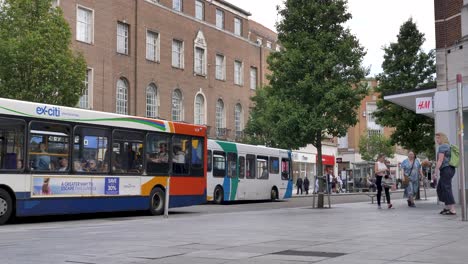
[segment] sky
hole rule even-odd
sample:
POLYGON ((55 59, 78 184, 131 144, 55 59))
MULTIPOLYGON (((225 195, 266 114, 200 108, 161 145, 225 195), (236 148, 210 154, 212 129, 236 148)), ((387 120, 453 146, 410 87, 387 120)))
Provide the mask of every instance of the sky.
MULTIPOLYGON (((353 17, 347 24, 351 31, 359 40, 362 46, 366 47, 367 53, 363 63, 365 67, 370 67, 370 77, 382 72, 381 63, 382 65, 384 53, 382 48, 397 40, 397 36, 401 25, 411 17, 417 25, 419 30, 425 34, 426 40, 423 46, 423 50, 428 51, 435 48, 434 4, 434 0, 348 0, 348 11, 353 17)), ((250 19, 254 20, 275 31, 275 23, 281 18, 277 15, 276 6, 282 4, 283 0, 229 0, 227 1, 251 13, 250 19)))

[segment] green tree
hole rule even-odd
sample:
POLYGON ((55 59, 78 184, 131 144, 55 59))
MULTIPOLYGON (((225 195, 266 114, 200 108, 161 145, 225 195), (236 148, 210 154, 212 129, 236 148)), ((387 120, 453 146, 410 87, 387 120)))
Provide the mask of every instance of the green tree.
POLYGON ((381 153, 388 157, 392 158, 394 155, 394 147, 391 142, 391 140, 380 134, 373 134, 368 137, 367 133, 360 137, 359 145, 359 149, 362 159, 368 161, 375 161, 377 155, 381 153))
POLYGON ((417 114, 414 112, 399 106, 383 100, 383 95, 394 92, 401 92, 432 87, 436 87, 435 76, 436 68, 434 51, 426 53, 422 50, 422 46, 425 40, 424 34, 419 31, 416 24, 410 19, 400 27, 397 41, 384 48, 385 53, 384 57, 384 61, 382 65, 383 71, 377 78, 380 83, 377 89, 381 94, 377 103, 378 109, 374 114, 379 124, 389 127, 393 127, 397 130, 391 135, 392 144, 397 144, 412 150, 416 153, 433 153, 434 139, 434 120, 426 116, 417 114))
MULTIPOLYGON (((322 140, 326 135, 337 136, 344 136, 347 132, 348 127, 355 125, 357 121, 357 109, 366 93, 366 87, 358 85, 368 72, 361 65, 365 51, 356 38, 343 24, 352 17, 347 11, 347 0, 286 0, 284 8, 279 10, 282 20, 277 24, 278 38, 284 49, 271 54, 268 59, 269 67, 272 73, 269 77, 270 84, 252 98, 255 103, 246 130, 248 140, 274 146, 295 149, 311 143, 318 149, 317 175, 322 175, 322 140)), ((323 207, 323 197, 319 197, 319 207, 323 207)))
POLYGON ((74 54, 71 49, 71 31, 68 24, 64 18, 60 8, 52 8, 51 1, 41 0, 5 0, 0 2, 0 93, 2 97, 46 103, 70 106, 76 105, 83 90, 86 71, 86 63, 82 55, 74 54))

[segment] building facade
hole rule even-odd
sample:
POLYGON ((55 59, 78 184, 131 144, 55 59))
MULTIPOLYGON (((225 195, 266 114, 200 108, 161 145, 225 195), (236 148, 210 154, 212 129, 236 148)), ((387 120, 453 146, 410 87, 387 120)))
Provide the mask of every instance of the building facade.
POLYGON ((55 2, 63 11, 65 18, 69 22, 73 36, 73 48, 83 54, 88 64, 87 77, 85 83, 87 88, 79 103, 79 107, 96 110, 207 125, 209 137, 232 140, 240 140, 252 106, 250 98, 255 94, 255 90, 266 83, 266 59, 269 53, 279 47, 276 43, 276 33, 250 20, 250 13, 225 1, 214 0, 63 0, 55 2), (260 44, 257 39, 265 39, 260 44))

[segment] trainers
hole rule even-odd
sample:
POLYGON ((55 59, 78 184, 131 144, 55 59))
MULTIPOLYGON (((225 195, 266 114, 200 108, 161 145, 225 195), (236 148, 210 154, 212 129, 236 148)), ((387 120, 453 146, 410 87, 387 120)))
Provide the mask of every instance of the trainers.
POLYGON ((391 209, 392 208, 392 204, 390 204, 392 203, 388 204, 388 209, 391 209))

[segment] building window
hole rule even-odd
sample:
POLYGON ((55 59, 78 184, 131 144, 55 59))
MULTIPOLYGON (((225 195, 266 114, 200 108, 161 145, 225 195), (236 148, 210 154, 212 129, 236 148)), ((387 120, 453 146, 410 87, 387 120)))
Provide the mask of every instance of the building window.
POLYGON ((57 8, 60 4, 60 0, 52 0, 52 5, 51 3, 52 8, 57 8))
POLYGON ((119 53, 128 55, 129 53, 129 25, 125 23, 119 22, 118 21, 117 28, 117 52, 119 53))
POLYGON ((197 47, 195 49, 195 73, 202 75, 205 75, 205 49, 197 47))
POLYGON ((124 79, 120 78, 117 82, 116 99, 116 113, 119 114, 128 114, 128 82, 124 79))
POLYGON ((146 89, 146 116, 150 118, 157 118, 158 116, 158 112, 159 102, 157 94, 157 89, 155 85, 154 84, 150 84, 146 89))
POLYGON ((239 36, 243 35, 242 34, 242 20, 238 18, 234 18, 234 33, 239 36))
POLYGON ((338 148, 348 148, 348 133, 343 137, 338 138, 338 148))
POLYGON ((276 51, 279 52, 281 51, 281 46, 280 45, 276 45, 276 51))
POLYGON ((243 83, 243 75, 242 70, 243 72, 243 66, 242 62, 238 61, 235 61, 234 68, 234 83, 238 85, 242 85, 243 83))
POLYGON ((93 81, 93 73, 92 69, 87 68, 84 84, 84 90, 79 100, 79 107, 83 109, 90 109, 90 97, 92 93, 93 81))
POLYGON ((204 20, 204 3, 202 1, 198 0, 196 0, 195 3, 195 17, 200 20, 204 20))
POLYGON ((217 103, 216 104, 216 118, 215 122, 216 128, 216 136, 218 137, 222 137, 226 136, 225 121, 225 115, 224 104, 222 100, 223 99, 218 99, 217 103))
POLYGON ((250 87, 253 91, 254 90, 257 88, 257 68, 253 67, 251 67, 250 70, 250 87))
POLYGON ((205 124, 205 100, 203 95, 198 93, 195 99, 195 114, 194 123, 198 125, 202 125, 205 124))
POLYGON ((182 0, 173 0, 173 9, 180 12, 182 11, 182 0))
POLYGON ((374 134, 382 134, 383 132, 383 127, 376 123, 376 119, 375 118, 374 113, 377 109, 377 106, 375 102, 371 103, 367 103, 366 105, 366 109, 365 114, 367 120, 367 124, 368 136, 370 136, 374 134))
POLYGON ((216 9, 216 27, 222 29, 224 29, 224 12, 222 10, 216 9))
POLYGON ((150 60, 151 61, 159 61, 159 34, 155 32, 149 31, 147 31, 146 42, 146 59, 150 60))
POLYGON ((172 47, 172 66, 178 68, 183 69, 184 67, 184 48, 183 41, 175 40, 173 40, 172 47))
POLYGON ((182 94, 180 90, 176 89, 173 93, 172 98, 172 120, 175 121, 183 121, 183 111, 182 98, 182 94))
POLYGON ((267 41, 267 45, 266 43, 267 48, 271 49, 272 47, 272 43, 269 41, 267 41))
POLYGON ((76 30, 77 32, 77 36, 76 37, 78 41, 86 42, 91 44, 93 41, 93 11, 89 9, 79 6, 77 8, 77 26, 76 30))
POLYGON ((236 138, 240 138, 242 137, 243 129, 243 112, 242 107, 240 103, 237 103, 235 107, 235 128, 236 138))
POLYGON ((216 79, 221 80, 225 80, 226 65, 225 64, 225 56, 221 55, 216 55, 216 79))

